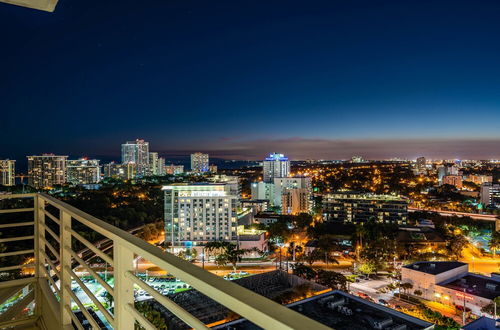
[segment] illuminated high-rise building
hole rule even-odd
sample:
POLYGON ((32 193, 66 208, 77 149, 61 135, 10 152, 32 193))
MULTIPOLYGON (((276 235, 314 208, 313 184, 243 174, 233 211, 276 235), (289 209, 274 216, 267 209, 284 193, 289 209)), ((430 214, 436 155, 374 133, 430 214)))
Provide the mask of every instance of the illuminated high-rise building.
POLYGON ((279 178, 288 177, 290 170, 290 163, 289 159, 282 154, 275 153, 271 153, 263 162, 263 181, 267 183, 273 183, 274 178, 279 178))
POLYGON ((165 158, 161 157, 158 158, 157 169, 157 175, 162 176, 164 176, 166 174, 165 163, 165 158))
POLYGON ((0 185, 7 186, 14 186, 15 184, 15 160, 11 160, 7 159, 8 160, 0 160, 0 185))
POLYGON ((113 162, 110 163, 103 166, 104 177, 115 178, 125 180, 130 180, 136 177, 136 164, 132 163, 121 164, 117 164, 113 162))
POLYGON ((230 188, 223 184, 173 184, 162 188, 165 198, 165 225, 166 241, 174 247, 184 246, 193 242, 199 242, 200 244, 211 241, 235 241, 237 238, 237 215, 236 210, 237 200, 237 196, 230 194, 230 188))
POLYGON ((66 183, 67 175, 67 160, 68 156, 59 156, 52 154, 44 154, 40 156, 27 156, 28 162, 28 177, 29 175, 28 183, 29 185, 38 189, 41 188, 52 187, 56 185, 61 185, 66 183))
POLYGON ((202 153, 196 152, 198 153, 191 154, 191 171, 195 173, 204 173, 209 171, 209 155, 204 153, 202 153))
POLYGON ((154 175, 154 176, 158 175, 158 158, 159 160, 158 153, 156 152, 149 152, 149 168, 148 175, 154 175))
POLYGON ((304 188, 295 188, 293 189, 286 189, 281 195, 282 200, 281 202, 282 214, 290 214, 295 215, 303 213, 309 213, 311 205, 311 190, 304 188))
POLYGON ((416 171, 418 174, 425 173, 426 171, 426 158, 424 157, 418 157, 416 161, 416 171))
POLYGON ((149 143, 141 139, 138 139, 134 141, 128 141, 121 146, 122 164, 132 163, 136 165, 136 175, 141 177, 146 176, 149 174, 150 167, 149 166, 150 157, 149 152, 149 143))
POLYGON ((101 178, 99 160, 82 158, 77 160, 67 160, 67 182, 73 185, 88 184, 94 184, 99 182, 101 178))

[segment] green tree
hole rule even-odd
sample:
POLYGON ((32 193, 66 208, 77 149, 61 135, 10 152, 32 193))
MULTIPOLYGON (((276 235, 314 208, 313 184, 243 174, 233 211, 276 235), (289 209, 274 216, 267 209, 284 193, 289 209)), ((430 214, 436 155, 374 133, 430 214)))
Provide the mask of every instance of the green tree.
POLYGON ((319 270, 317 273, 317 283, 328 287, 334 289, 347 290, 347 278, 343 275, 337 272, 331 271, 319 270))
POLYGON ((311 280, 315 278, 317 274, 315 270, 312 267, 304 265, 303 263, 296 263, 292 265, 293 274, 300 277, 307 279, 307 280, 311 280))
POLYGON ((363 262, 358 268, 358 270, 362 273, 366 275, 370 275, 376 272, 376 268, 374 264, 372 263, 368 261, 369 262, 363 262))
POLYGON ((497 312, 500 312, 500 296, 497 296, 497 297, 493 299, 492 303, 489 304, 485 306, 481 309, 481 311, 489 314, 494 316, 495 310, 495 305, 496 303, 497 312))
POLYGON ((311 266, 315 263, 314 262, 323 260, 324 256, 323 252, 317 248, 312 251, 308 253, 304 253, 299 259, 301 261, 303 261, 307 263, 311 266))
POLYGON ((448 243, 447 247, 451 253, 455 256, 456 259, 459 259, 461 257, 463 249, 468 245, 468 240, 462 235, 455 235, 448 243))
POLYGON ((244 254, 251 250, 245 249, 240 249, 233 243, 221 241, 215 241, 213 242, 208 242, 205 246, 205 250, 211 253, 215 253, 215 263, 219 266, 224 266, 228 264, 232 265, 234 271, 236 272, 237 264, 241 259, 244 254))
MULTIPOLYGON (((152 323, 158 330, 167 330, 167 326, 165 320, 162 316, 160 312, 154 309, 149 303, 145 302, 139 302, 135 304, 135 306, 138 312, 144 315, 146 319, 152 323)), ((138 322, 136 322, 134 327, 136 330, 140 330, 145 329, 140 326, 138 322)))
POLYGON ((413 284, 409 283, 401 283, 399 286, 402 291, 406 294, 407 294, 409 289, 410 291, 413 287, 413 284))

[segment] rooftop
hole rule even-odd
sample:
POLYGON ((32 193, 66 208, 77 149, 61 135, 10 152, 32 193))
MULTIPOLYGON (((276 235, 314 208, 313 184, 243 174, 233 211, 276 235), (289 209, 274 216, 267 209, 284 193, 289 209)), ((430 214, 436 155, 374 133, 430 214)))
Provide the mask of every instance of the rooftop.
MULTIPOLYGON (((340 291, 331 291, 326 293, 299 301, 288 305, 289 308, 317 321, 327 326, 337 330, 391 329, 427 329, 433 327, 432 324, 374 303, 362 299, 340 291)), ((261 328, 246 320, 243 319, 230 322, 213 328, 215 329, 253 330, 261 328)))
POLYGON ((470 294, 488 299, 493 299, 500 295, 500 280, 495 278, 481 275, 473 274, 469 274, 465 276, 447 283, 445 282, 438 285, 458 291, 465 291, 470 294))
POLYGON ((478 319, 462 327, 463 330, 488 330, 499 329, 500 327, 496 326, 498 320, 494 320, 494 319, 483 316, 478 319))
POLYGON ((369 193, 364 193, 353 191, 337 191, 326 195, 325 196, 324 200, 328 200, 328 198, 339 199, 367 200, 376 200, 397 201, 406 201, 405 199, 399 196, 391 195, 381 195, 369 193))
POLYGON ((437 232, 433 231, 423 231, 419 230, 415 231, 407 230, 399 230, 395 239, 399 242, 416 243, 442 243, 446 242, 444 238, 440 236, 437 232))
MULTIPOLYGON (((294 275, 288 274, 283 271, 276 270, 231 281, 245 288, 265 297, 274 300, 279 300, 280 297, 285 296, 295 291, 297 287, 308 286, 312 292, 318 292, 327 289, 324 286, 305 280, 294 275)), ((236 316, 231 310, 217 302, 210 297, 194 289, 173 294, 169 296, 171 300, 206 324, 221 322, 232 315, 236 316)), ((168 329, 181 330, 192 329, 188 326, 171 312, 154 300, 155 299, 146 300, 155 310, 159 311, 164 319, 168 321, 168 329)))
POLYGON ((410 269, 422 272, 429 274, 435 275, 443 273, 453 269, 461 267, 468 264, 462 262, 454 261, 431 261, 433 262, 426 261, 421 262, 416 262, 412 264, 406 265, 405 264, 404 268, 410 269))

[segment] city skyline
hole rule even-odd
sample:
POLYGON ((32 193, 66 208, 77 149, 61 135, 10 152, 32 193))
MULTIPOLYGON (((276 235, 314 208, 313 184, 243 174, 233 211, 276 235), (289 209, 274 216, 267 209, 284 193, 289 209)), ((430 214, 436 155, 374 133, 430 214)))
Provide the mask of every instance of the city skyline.
POLYGON ((3 46, 10 51, 0 54, 2 74, 0 108, 5 110, 0 137, 9 141, 0 151, 0 158, 22 159, 25 155, 47 153, 116 157, 115 146, 137 136, 150 141, 161 154, 188 154, 195 151, 207 152, 216 157, 235 159, 258 159, 273 150, 284 152, 294 159, 314 158, 341 159, 357 153, 376 160, 389 157, 500 158, 500 98, 498 94, 500 79, 499 44, 495 41, 500 30, 498 1, 484 1, 481 6, 472 6, 468 1, 441 1, 434 4, 360 1, 355 4, 320 0, 312 6, 296 1, 261 4, 184 2, 158 2, 139 8, 131 1, 122 1, 120 6, 96 1, 81 3, 61 1, 53 14, 0 4, 0 27, 15 31, 4 38, 3 46), (44 56, 31 57, 33 49, 44 56), (91 16, 93 25, 86 24, 91 16))

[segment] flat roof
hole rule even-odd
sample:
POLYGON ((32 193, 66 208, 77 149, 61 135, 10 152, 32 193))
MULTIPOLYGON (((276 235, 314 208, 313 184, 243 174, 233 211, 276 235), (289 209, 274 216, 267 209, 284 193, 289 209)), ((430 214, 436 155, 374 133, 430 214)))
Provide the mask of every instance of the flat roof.
POLYGON ((440 274, 453 269, 461 267, 468 264, 463 262, 455 261, 424 261, 420 262, 415 262, 415 263, 403 266, 405 268, 410 269, 429 274, 435 275, 440 274))
POLYGON ((461 328, 464 330, 483 330, 498 329, 496 326, 496 320, 485 316, 483 316, 466 325, 461 328))
POLYGON ((500 280, 496 278, 475 274, 470 273, 465 276, 450 282, 443 282, 440 286, 459 291, 463 292, 465 288, 466 293, 491 300, 495 298, 500 295, 500 280))
MULTIPOLYGON (((334 329, 343 330, 364 330, 380 328, 396 328, 401 327, 409 330, 424 329, 431 328, 433 324, 405 314, 384 306, 377 304, 368 301, 341 291, 335 290, 287 305, 287 307, 323 324, 334 329)), ((244 318, 214 327, 214 329, 254 330, 262 329, 244 318)))

